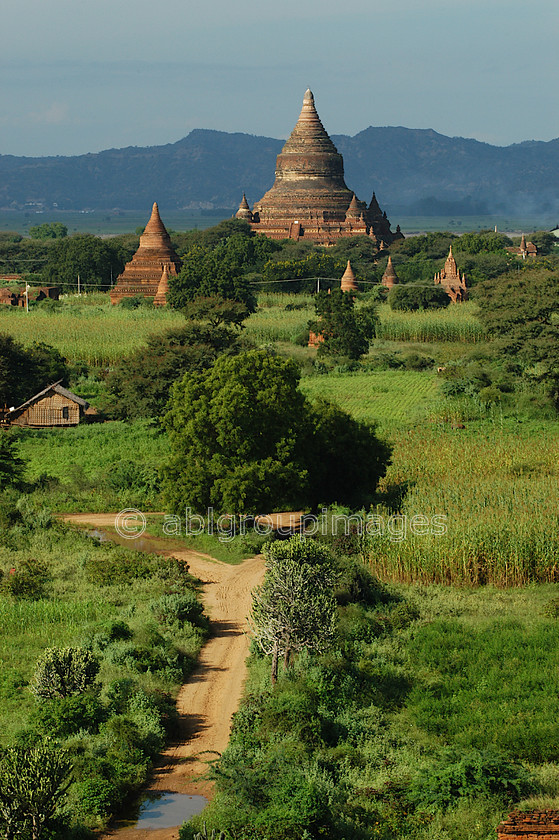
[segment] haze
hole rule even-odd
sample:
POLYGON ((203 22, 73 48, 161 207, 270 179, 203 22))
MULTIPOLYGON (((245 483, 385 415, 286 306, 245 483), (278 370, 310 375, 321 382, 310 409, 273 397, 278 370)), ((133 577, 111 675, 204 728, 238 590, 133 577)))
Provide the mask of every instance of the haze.
POLYGON ((375 0, 309 0, 303 3, 289 0, 263 8, 253 2, 214 0, 197 5, 171 0, 87 0, 79 5, 73 0, 23 0, 3 10, 0 103, 0 155, 72 155, 131 145, 157 145, 176 141, 198 127, 284 138, 298 117, 304 89, 312 87, 323 123, 330 134, 355 134, 370 125, 402 125, 413 128, 431 128, 451 136, 474 137, 500 146, 531 139, 548 140, 559 136, 559 120, 552 99, 559 68, 557 44, 559 11, 555 0, 535 0, 529 5, 518 0, 433 0, 380 3, 375 0))

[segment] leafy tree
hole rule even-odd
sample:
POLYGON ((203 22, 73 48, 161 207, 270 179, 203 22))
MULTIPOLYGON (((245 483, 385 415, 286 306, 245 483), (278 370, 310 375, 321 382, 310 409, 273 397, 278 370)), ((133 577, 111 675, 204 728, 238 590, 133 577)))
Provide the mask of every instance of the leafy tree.
POLYGON ((198 297, 187 303, 181 311, 187 320, 205 323, 214 328, 224 325, 240 327, 249 314, 247 307, 244 303, 234 300, 228 300, 216 295, 209 297, 198 297))
POLYGON ((173 456, 165 471, 164 489, 170 507, 180 513, 186 505, 197 511, 204 511, 209 507, 232 513, 259 511, 297 504, 306 497, 308 474, 303 462, 303 434, 308 425, 306 417, 306 400, 298 389, 299 369, 293 361, 276 358, 262 351, 250 351, 234 357, 221 356, 209 371, 186 376, 173 386, 170 410, 164 420, 170 434, 173 456))
POLYGON ((251 622, 256 642, 264 653, 272 656, 271 673, 272 684, 276 683, 278 668, 278 658, 283 655, 286 667, 293 653, 303 650, 318 652, 324 651, 333 641, 336 622, 336 604, 333 592, 333 587, 338 575, 328 549, 311 540, 295 536, 288 541, 271 543, 264 547, 266 562, 266 576, 263 584, 254 591, 251 618, 251 622))
POLYGON ((355 360, 368 351, 370 341, 375 335, 376 316, 374 306, 371 304, 356 311, 353 296, 336 288, 332 293, 321 292, 316 296, 315 303, 317 320, 309 325, 316 333, 320 333, 324 340, 319 346, 319 355, 326 355, 336 358, 347 358, 355 360))
POLYGON ((29 837, 33 840, 40 840, 59 809, 70 783, 69 777, 71 765, 68 755, 64 750, 54 748, 48 741, 33 747, 8 747, 0 757, 0 820, 6 840, 29 837))
POLYGON ((455 234, 448 232, 433 232, 419 236, 411 236, 403 240, 399 240, 391 245, 391 253, 399 255, 405 255, 409 258, 421 254, 423 258, 436 259, 440 259, 447 256, 451 244, 454 245, 458 238, 455 234))
POLYGON ((81 288, 109 289, 111 282, 111 278, 115 278, 124 269, 125 261, 119 248, 91 234, 77 234, 56 241, 49 247, 47 261, 42 271, 43 283, 60 286, 65 289, 76 289, 78 274, 80 278, 81 288))
POLYGON ((68 228, 60 222, 54 222, 50 223, 44 223, 40 225, 28 228, 30 237, 41 240, 58 239, 66 237, 68 233, 68 228))
POLYGON ((241 255, 227 242, 212 249, 199 245, 192 246, 184 256, 182 268, 178 276, 169 278, 169 302, 172 307, 181 309, 198 296, 207 297, 218 295, 224 298, 243 302, 249 311, 254 311, 256 303, 248 282, 244 276, 246 265, 241 255))
POLYGON ((277 291, 295 292, 304 291, 315 291, 317 284, 317 278, 321 278, 326 282, 322 285, 331 286, 335 279, 341 276, 346 265, 329 253, 314 250, 302 259, 277 260, 271 259, 267 261, 261 272, 263 280, 270 281, 270 289, 277 291), (295 279, 300 279, 302 282, 291 282, 295 279))
POLYGON ((316 508, 321 502, 329 503, 341 499, 346 504, 356 507, 369 504, 373 499, 376 487, 390 460, 391 448, 377 437, 374 425, 357 420, 327 400, 320 399, 313 404, 312 418, 313 426, 313 437, 308 449, 311 477, 311 505, 316 508))
POLYGON ((557 251, 558 240, 553 234, 547 231, 537 231, 527 236, 528 240, 533 242, 538 247, 538 255, 546 256, 552 254, 557 251))
POLYGON ((337 500, 361 504, 369 500, 388 462, 389 450, 376 436, 373 427, 354 421, 338 408, 322 402, 315 407, 305 399, 298 387, 300 375, 296 363, 271 356, 262 351, 250 351, 234 357, 221 356, 209 371, 187 376, 174 385, 165 424, 169 430, 173 455, 165 470, 164 490, 169 506, 178 513, 184 513, 185 506, 203 514, 210 507, 229 513, 268 511, 337 500))
MULTIPOLYGON (((160 336, 151 336, 144 347, 139 349, 130 356, 121 360, 107 376, 106 382, 110 397, 107 411, 113 417, 124 419, 143 417, 153 417, 161 415, 169 398, 171 385, 187 372, 199 372, 205 370, 222 354, 235 354, 244 348, 237 331, 226 326, 213 326, 193 321, 180 328, 173 329, 160 336)), ((234 307, 230 314, 232 318, 240 315, 234 307)), ((218 318, 214 311, 208 317, 218 318)), ((219 315, 224 318, 226 314, 223 310, 219 315)))
POLYGON ((444 308, 450 304, 450 298, 444 289, 439 285, 420 285, 410 284, 402 285, 398 284, 391 289, 388 298, 388 302, 392 310, 411 310, 444 308))
POLYGON ((12 485, 18 486, 21 482, 25 466, 24 461, 18 457, 16 441, 10 432, 4 430, 0 430, 0 489, 4 489, 12 485))
POLYGON ((69 370, 65 361, 58 350, 42 343, 35 343, 30 348, 26 349, 10 335, 0 333, 0 405, 17 406, 25 401, 48 385, 61 379, 64 384, 68 384, 69 370))
POLYGON ((38 660, 31 686, 31 690, 37 698, 43 699, 69 696, 82 693, 94 685, 100 667, 98 661, 91 652, 83 648, 47 648, 38 660))
POLYGON ((482 252, 499 252, 512 245, 512 240, 504 234, 489 230, 483 230, 478 233, 474 232, 467 232, 458 237, 453 244, 453 249, 457 252, 465 252, 471 254, 478 254, 482 252))

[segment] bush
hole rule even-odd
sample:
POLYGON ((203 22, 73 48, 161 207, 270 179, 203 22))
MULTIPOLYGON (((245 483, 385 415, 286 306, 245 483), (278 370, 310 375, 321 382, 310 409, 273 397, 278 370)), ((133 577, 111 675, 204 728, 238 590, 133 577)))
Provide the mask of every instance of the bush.
POLYGON ((30 689, 37 698, 44 699, 69 696, 82 693, 94 685, 99 671, 99 662, 87 649, 71 648, 47 648, 38 661, 30 689))
POLYGON ((197 599, 194 591, 187 591, 181 594, 177 593, 165 595, 158 599, 150 602, 150 608, 157 621, 167 627, 180 626, 187 622, 200 626, 204 626, 207 624, 203 620, 203 606, 197 599))
POLYGON ((441 286, 437 285, 432 286, 409 284, 397 285, 392 288, 388 296, 388 302, 392 310, 420 310, 446 308, 450 303, 450 298, 441 286))
POLYGON ((98 731, 99 726, 106 718, 107 712, 96 694, 84 693, 85 694, 49 699, 39 705, 32 716, 30 721, 31 727, 43 734, 58 738, 70 736, 83 730, 94 733, 98 731))

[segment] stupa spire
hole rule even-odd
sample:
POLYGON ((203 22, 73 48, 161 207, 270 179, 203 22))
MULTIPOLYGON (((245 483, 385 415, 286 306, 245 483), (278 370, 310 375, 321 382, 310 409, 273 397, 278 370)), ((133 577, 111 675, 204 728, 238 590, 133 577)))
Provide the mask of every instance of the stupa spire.
POLYGON ((389 256, 387 265, 384 273, 382 279, 382 283, 385 287, 390 288, 399 282, 399 279, 393 266, 391 256, 389 256))
POLYGON ((161 278, 159 282, 157 293, 154 299, 154 306, 164 306, 167 302, 167 296, 169 289, 169 276, 167 264, 164 264, 161 278))
POLYGON ((253 215, 250 209, 245 193, 243 192, 242 200, 241 200, 238 211, 236 212, 235 217, 240 219, 244 219, 250 222, 253 220, 253 215))
POLYGON ((350 260, 348 259, 346 268, 341 280, 341 291, 358 291, 358 288, 356 280, 355 275, 351 266, 350 260))

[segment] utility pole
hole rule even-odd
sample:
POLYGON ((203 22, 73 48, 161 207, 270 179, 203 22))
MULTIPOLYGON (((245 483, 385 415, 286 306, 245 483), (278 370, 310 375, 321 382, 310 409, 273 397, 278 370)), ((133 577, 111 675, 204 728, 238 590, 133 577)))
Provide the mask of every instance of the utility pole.
POLYGON ((77 292, 78 296, 81 294, 80 289, 80 276, 78 273, 77 278, 77 292))

